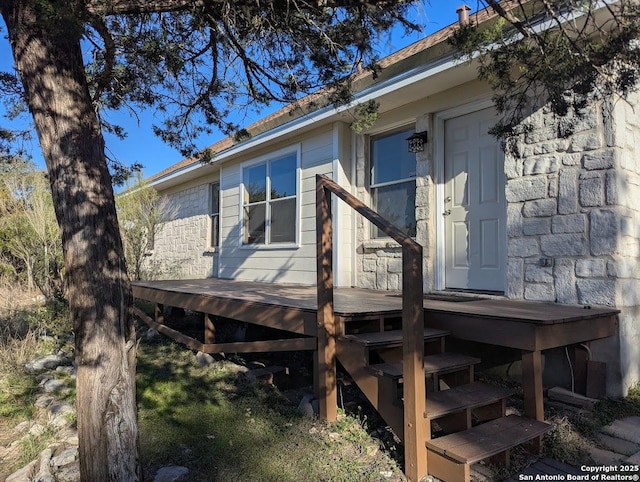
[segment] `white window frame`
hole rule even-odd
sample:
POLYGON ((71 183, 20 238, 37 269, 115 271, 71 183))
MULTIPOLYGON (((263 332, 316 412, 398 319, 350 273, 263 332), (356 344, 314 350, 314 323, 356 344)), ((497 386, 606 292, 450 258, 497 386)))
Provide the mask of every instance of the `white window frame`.
POLYGON ((208 246, 208 250, 213 251, 219 249, 220 241, 220 224, 221 216, 220 218, 221 211, 220 206, 221 198, 220 181, 215 181, 208 184, 209 193, 209 215, 208 246), (218 194, 218 201, 217 210, 214 210, 213 201, 213 190, 217 188, 218 194))
MULTIPOLYGON (((373 164, 373 150, 372 145, 375 140, 379 138, 383 138, 391 135, 405 131, 409 132, 409 136, 416 127, 412 124, 405 124, 369 135, 367 141, 367 153, 368 161, 366 174, 367 176, 369 197, 372 209, 378 210, 374 203, 375 196, 374 191, 378 188, 405 183, 411 181, 416 183, 417 175, 417 159, 414 168, 413 176, 396 180, 378 183, 374 183, 372 174, 373 164)), ((372 223, 369 232, 369 239, 373 240, 388 239, 389 237, 384 233, 380 236, 373 236, 377 229, 372 223)), ((414 202, 414 222, 416 221, 415 206, 414 202)), ((408 148, 408 145, 403 145, 402 148, 408 148)), ((417 184, 414 186, 417 188, 417 184)))
MULTIPOLYGON (((298 248, 300 245, 300 201, 300 187, 301 181, 300 177, 301 150, 299 144, 269 153, 241 164, 240 169, 241 180, 240 185, 239 219, 240 233, 239 242, 240 248, 252 250, 269 249, 285 249, 298 248), (271 161, 276 161, 291 154, 295 155, 296 160, 295 179, 296 184, 295 203, 296 208, 295 219, 295 242, 269 243, 270 233, 270 198, 264 201, 266 205, 265 214, 265 242, 260 244, 256 243, 245 243, 245 236, 246 228, 244 220, 245 198, 245 190, 244 173, 246 168, 253 167, 262 164, 267 164, 267 182, 266 191, 268 196, 270 192, 270 176, 268 166, 271 161)), ((287 198, 293 198, 293 196, 287 198)))

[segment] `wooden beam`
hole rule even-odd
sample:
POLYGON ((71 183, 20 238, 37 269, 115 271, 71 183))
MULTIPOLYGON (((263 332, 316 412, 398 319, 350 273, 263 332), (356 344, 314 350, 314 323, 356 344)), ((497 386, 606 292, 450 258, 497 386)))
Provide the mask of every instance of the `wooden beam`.
POLYGON ((337 417, 337 404, 336 349, 335 345, 336 327, 334 308, 332 261, 333 251, 330 197, 322 184, 318 182, 316 186, 316 233, 317 255, 317 337, 318 343, 314 370, 316 386, 316 392, 319 402, 320 418, 330 421, 335 421, 337 417))
POLYGON ((264 352, 298 351, 311 350, 316 350, 317 346, 317 342, 315 338, 297 338, 270 340, 261 340, 245 342, 234 342, 224 343, 204 344, 201 351, 209 354, 226 352, 235 353, 264 352))
MULTIPOLYGON (((522 381, 525 415, 535 420, 544 421, 544 408, 543 391, 542 368, 542 359, 541 350, 529 352, 525 351, 522 355, 522 381)), ((539 453, 542 447, 542 437, 537 437, 529 443, 529 449, 534 453, 539 453)))
POLYGON ((216 328, 214 322, 214 315, 207 313, 203 313, 204 323, 204 344, 210 344, 215 343, 216 339, 216 328))
POLYGON ((163 324, 157 322, 153 320, 137 307, 134 307, 133 312, 137 316, 146 323, 146 324, 160 333, 164 334, 194 350, 198 351, 202 351, 203 345, 202 343, 194 338, 185 335, 163 324))
POLYGON ((424 311, 422 301, 423 296, 422 249, 418 244, 405 243, 403 247, 403 303, 402 332, 403 336, 404 418, 405 472, 409 480, 417 482, 427 475, 427 452, 425 441, 430 439, 430 428, 425 426, 424 417, 426 410, 426 393, 424 363, 424 311))
POLYGON ((154 318, 157 323, 165 324, 164 323, 164 305, 159 303, 156 303, 154 307, 154 318))
POLYGON ((301 334, 315 336, 315 325, 316 321, 315 310, 306 310, 294 307, 263 303, 237 298, 225 298, 196 293, 184 293, 152 288, 137 285, 134 289, 134 296, 141 299, 200 312, 213 314, 221 317, 301 334))
POLYGON ((252 352, 298 351, 307 350, 315 350, 317 346, 316 338, 297 338, 273 340, 261 340, 249 342, 237 342, 225 343, 203 344, 198 340, 166 326, 154 321, 138 308, 134 308, 134 313, 148 325, 164 335, 168 336, 194 350, 210 354, 214 353, 231 352, 235 353, 252 352))

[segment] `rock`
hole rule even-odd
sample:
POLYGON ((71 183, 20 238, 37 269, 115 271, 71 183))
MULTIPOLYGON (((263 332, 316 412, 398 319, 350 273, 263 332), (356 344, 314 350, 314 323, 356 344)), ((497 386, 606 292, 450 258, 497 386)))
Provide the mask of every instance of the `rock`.
POLYGON ((78 447, 76 446, 64 450, 60 454, 56 456, 51 459, 51 466, 56 469, 66 466, 73 463, 77 461, 78 457, 78 447))
POLYGON ((622 439, 633 443, 640 444, 640 417, 636 416, 632 416, 617 420, 603 428, 603 432, 608 435, 622 439))
POLYGON ((47 448, 41 452, 39 459, 39 470, 36 479, 39 482, 55 482, 55 479, 51 472, 50 463, 53 452, 52 448, 47 448))
POLYGON ((28 435, 34 436, 38 436, 42 434, 46 431, 45 427, 37 423, 35 423, 29 428, 28 433, 28 435))
POLYGON ((617 453, 595 447, 587 447, 587 453, 593 460, 596 465, 617 465, 624 457, 617 453))
POLYGON ((26 371, 30 373, 38 373, 47 370, 54 369, 61 365, 65 365, 68 364, 68 361, 65 357, 58 354, 51 354, 32 361, 26 364, 25 367, 26 371))
POLYGON ((55 399, 52 396, 48 395, 41 395, 36 399, 35 403, 36 407, 41 408, 46 408, 53 403, 55 399))
POLYGON ((74 418, 75 410, 69 403, 65 402, 53 402, 48 408, 50 414, 52 418, 50 424, 59 429, 68 426, 72 424, 74 418))
POLYGON ((34 460, 22 468, 10 475, 5 479, 5 482, 31 482, 36 474, 39 467, 39 460, 34 460))
POLYGON ((62 380, 51 378, 41 383, 42 388, 45 393, 50 393, 61 392, 67 388, 67 384, 62 380))
POLYGON ((189 469, 185 467, 179 466, 167 466, 159 469, 154 479, 154 482, 175 482, 189 473, 189 469))
POLYGON ((204 353, 199 351, 196 355, 196 359, 198 363, 199 366, 203 368, 206 367, 213 365, 215 363, 215 359, 209 354, 204 353))
POLYGON ((16 435, 20 435, 30 429, 31 423, 30 421, 23 421, 14 427, 13 432, 16 435))
POLYGON ((56 482, 80 482, 80 473, 79 464, 78 462, 65 466, 56 471, 56 482))
POLYGON ((56 401, 48 405, 48 411, 52 416, 65 415, 76 412, 75 411, 74 407, 67 402, 61 401, 56 401))
POLYGON ((313 407, 312 403, 313 395, 305 394, 299 404, 297 408, 298 412, 303 416, 309 418, 313 418, 316 414, 313 407))
POLYGON ((640 445, 632 442, 615 437, 610 436, 605 434, 598 434, 598 441, 603 448, 623 455, 630 456, 634 454, 640 450, 640 445))
POLYGON ((628 465, 640 465, 640 451, 637 452, 626 459, 624 459, 622 463, 628 465))
POLYGON ((149 328, 144 335, 146 340, 151 340, 158 336, 159 336, 159 332, 156 330, 152 328, 149 328))

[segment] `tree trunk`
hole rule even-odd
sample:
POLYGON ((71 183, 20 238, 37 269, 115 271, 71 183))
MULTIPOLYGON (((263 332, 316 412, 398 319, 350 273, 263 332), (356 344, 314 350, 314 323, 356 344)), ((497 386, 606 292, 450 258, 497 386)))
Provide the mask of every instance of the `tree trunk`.
POLYGON ((132 481, 141 480, 135 398, 135 334, 131 311, 132 298, 117 221, 113 191, 104 152, 104 143, 99 122, 92 105, 83 65, 80 41, 83 21, 82 2, 44 2, 40 0, 0 0, 0 11, 6 23, 14 57, 34 120, 49 174, 56 214, 62 233, 68 295, 76 337, 78 433, 81 476, 83 481, 132 481))

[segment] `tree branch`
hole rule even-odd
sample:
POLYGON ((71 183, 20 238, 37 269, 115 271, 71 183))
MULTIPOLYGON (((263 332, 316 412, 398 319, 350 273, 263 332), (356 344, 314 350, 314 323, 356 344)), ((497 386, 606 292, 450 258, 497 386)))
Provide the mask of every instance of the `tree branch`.
MULTIPOLYGON (((84 6, 89 13, 97 15, 138 14, 185 11, 208 6, 227 4, 229 0, 107 0, 88 0, 84 6)), ((400 3, 411 3, 415 0, 402 0, 398 1, 386 0, 318 0, 312 1, 290 0, 233 0, 233 5, 237 8, 244 6, 255 8, 290 8, 292 4, 302 9, 315 8, 334 8, 338 7, 373 6, 383 9, 386 5, 396 6, 400 3)))

